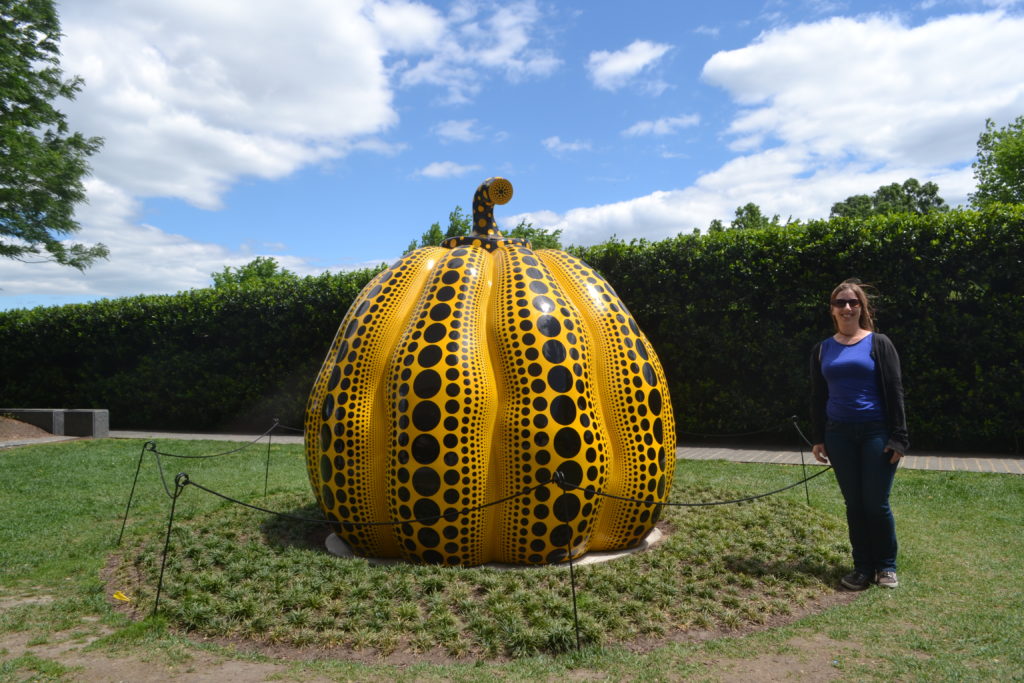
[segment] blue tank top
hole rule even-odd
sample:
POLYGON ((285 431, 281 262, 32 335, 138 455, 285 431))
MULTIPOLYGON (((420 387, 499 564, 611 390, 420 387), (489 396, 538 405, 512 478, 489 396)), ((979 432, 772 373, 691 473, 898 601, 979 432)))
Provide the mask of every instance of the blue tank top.
POLYGON ((860 422, 881 421, 885 419, 877 378, 875 360, 871 357, 872 333, 853 345, 843 345, 830 337, 823 342, 821 348, 821 369, 828 386, 829 396, 826 409, 828 419, 844 422, 860 422))

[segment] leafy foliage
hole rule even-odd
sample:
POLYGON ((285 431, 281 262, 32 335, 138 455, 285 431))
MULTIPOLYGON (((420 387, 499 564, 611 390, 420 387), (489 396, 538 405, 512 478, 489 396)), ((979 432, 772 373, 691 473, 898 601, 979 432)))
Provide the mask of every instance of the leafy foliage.
MULTIPOLYGON (((734 216, 728 228, 736 230, 761 229, 782 227, 778 213, 770 217, 763 213, 760 206, 751 201, 744 205, 736 208, 734 216)), ((721 232, 727 229, 724 223, 719 219, 713 219, 709 225, 708 232, 721 232)), ((798 223, 788 219, 785 225, 792 225, 798 223)), ((699 234, 699 230, 695 230, 693 234, 699 234)))
MULTIPOLYGON (((439 223, 434 223, 423 233, 418 241, 414 240, 407 247, 406 252, 425 246, 439 246, 446 238, 468 235, 472 230, 472 216, 464 213, 460 206, 456 206, 454 210, 449 214, 449 222, 446 230, 442 231, 439 223)), ((504 234, 508 237, 530 239, 533 249, 562 249, 560 238, 562 230, 549 231, 543 228, 536 228, 524 219, 511 230, 504 234)))
POLYGON ((59 65, 60 24, 52 0, 6 0, 0 4, 0 256, 21 260, 45 253, 48 260, 82 270, 99 258, 106 258, 109 252, 105 246, 63 242, 60 238, 77 232, 80 227, 73 217, 74 206, 86 199, 82 180, 89 172, 88 158, 100 148, 102 139, 70 132, 64 115, 52 104, 56 98, 73 99, 84 83, 78 76, 65 80, 59 65))
MULTIPOLYGON (((593 247, 568 249, 589 262, 614 285, 663 360, 683 441, 697 434, 734 434, 759 430, 808 413, 807 355, 814 343, 831 332, 826 294, 841 280, 855 276, 876 285, 879 329, 893 338, 903 360, 912 445, 916 448, 984 448, 1019 452, 1024 435, 1024 308, 1024 278, 1020 277, 1024 247, 1024 206, 996 204, 986 210, 876 216, 864 220, 840 219, 754 230, 729 230, 703 235, 682 235, 659 242, 611 240, 593 247)), ((300 424, 309 387, 344 312, 374 272, 362 272, 269 282, 255 290, 235 287, 0 313, 0 368, 6 404, 110 408, 113 426, 160 428, 266 427, 274 416, 289 424, 300 424)))
POLYGON ((879 330, 891 336, 900 353, 904 370, 911 441, 915 448, 987 448, 1019 452, 1024 438, 1024 415, 1021 411, 1024 379, 1024 316, 1018 303, 1024 296, 1024 279, 1020 277, 1024 247, 1024 206, 1001 205, 979 212, 961 210, 923 215, 897 214, 861 220, 837 219, 769 230, 728 230, 703 236, 681 235, 657 243, 612 241, 586 248, 570 248, 612 282, 659 354, 667 373, 682 442, 707 434, 733 434, 757 431, 808 412, 808 355, 814 343, 831 333, 827 296, 838 281, 855 276, 877 286, 879 330))
POLYGON ((228 289, 233 288, 251 290, 272 284, 293 283, 299 280, 296 274, 280 266, 273 257, 259 257, 241 267, 226 267, 220 272, 211 273, 214 289, 228 289))
POLYGON ((0 313, 0 343, 6 351, 0 358, 0 376, 4 377, 3 403, 34 406, 50 405, 110 408, 112 426, 178 429, 255 429, 262 432, 275 417, 290 425, 301 425, 309 388, 342 317, 356 295, 377 271, 364 270, 302 278, 271 280, 259 288, 231 287, 194 290, 173 295, 138 296, 98 302, 0 313))
POLYGON ((895 183, 879 187, 872 195, 854 195, 841 202, 835 203, 832 207, 830 216, 834 218, 867 218, 871 216, 898 213, 912 213, 921 215, 929 213, 949 211, 949 207, 943 198, 938 195, 939 189, 935 183, 929 182, 922 184, 914 178, 909 178, 903 184, 895 183))
POLYGON ((972 164, 976 185, 976 192, 970 195, 970 199, 973 205, 980 206, 993 202, 1024 203, 1024 116, 1019 116, 1013 122, 1002 128, 997 129, 991 119, 986 120, 985 129, 979 137, 977 145, 977 161, 972 164))
MULTIPOLYGON (((235 506, 180 523, 173 538, 175 550, 166 567, 162 608, 170 620, 183 629, 205 635, 265 639, 297 646, 372 647, 383 653, 399 650, 406 644, 423 651, 441 647, 451 656, 516 657, 569 651, 576 647, 569 573, 564 568, 550 567, 514 572, 485 568, 458 570, 400 563, 374 566, 358 558, 343 562, 323 552, 323 539, 331 530, 276 517, 262 524, 262 534, 238 532, 252 525, 252 511, 235 506)), ((605 644, 693 629, 730 629, 765 623, 829 591, 843 567, 843 529, 834 515, 808 515, 806 505, 779 498, 770 502, 699 509, 665 508, 664 521, 672 530, 669 538, 648 553, 578 569, 580 639, 585 644, 605 644)), ((165 535, 157 530, 131 551, 119 579, 144 610, 152 604, 165 535)), ((321 514, 305 493, 278 495, 267 505, 310 520, 321 514)), ((740 498, 740 491, 692 486, 676 486, 673 500, 707 501, 740 498)))

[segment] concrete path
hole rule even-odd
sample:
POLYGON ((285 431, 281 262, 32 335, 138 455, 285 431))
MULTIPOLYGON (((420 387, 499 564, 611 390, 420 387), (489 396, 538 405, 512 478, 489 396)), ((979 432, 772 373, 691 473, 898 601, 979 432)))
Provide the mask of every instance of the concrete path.
MULTIPOLYGON (((913 451, 904 457, 901 467, 910 469, 1006 473, 1024 475, 1024 456, 942 452, 923 452, 913 451)), ((677 458, 703 460, 719 459, 731 461, 797 465, 803 462, 809 465, 818 465, 808 448, 803 452, 802 461, 800 451, 792 448, 764 449, 748 447, 695 445, 677 447, 677 458)))
MULTIPOLYGON (((1024 456, 970 453, 928 452, 913 451, 903 459, 901 467, 913 469, 951 471, 991 472, 1024 475, 1024 456)), ((801 452, 793 448, 761 448, 749 446, 707 445, 685 445, 677 448, 677 457, 682 459, 703 460, 717 459, 738 462, 797 465, 801 464, 801 452)), ((174 439, 246 442, 266 439, 257 434, 202 434, 165 432, 111 430, 110 438, 126 439, 167 440, 174 439)), ((15 446, 74 439, 76 437, 51 437, 42 439, 0 442, 0 449, 15 446)), ((303 444, 303 436, 292 432, 273 435, 273 443, 303 444)), ((808 449, 803 452, 803 462, 809 465, 818 465, 808 449)))

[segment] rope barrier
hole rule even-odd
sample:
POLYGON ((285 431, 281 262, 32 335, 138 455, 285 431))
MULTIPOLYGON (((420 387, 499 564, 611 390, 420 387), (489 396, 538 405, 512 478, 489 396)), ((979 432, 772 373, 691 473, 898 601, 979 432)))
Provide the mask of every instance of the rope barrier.
MULTIPOLYGON (((476 506, 425 517, 398 521, 357 522, 305 517, 276 511, 236 499, 195 482, 183 471, 175 476, 175 489, 172 494, 166 482, 161 457, 173 457, 193 459, 204 459, 236 453, 250 447, 281 425, 275 420, 274 424, 257 439, 239 448, 222 453, 205 456, 190 456, 161 452, 153 441, 146 442, 141 450, 136 472, 117 543, 121 541, 145 452, 152 452, 156 459, 162 485, 171 502, 153 614, 158 611, 177 500, 188 485, 193 486, 224 501, 281 518, 308 523, 338 525, 345 529, 375 526, 392 526, 408 524, 431 524, 443 518, 448 521, 531 494, 544 486, 555 485, 565 491, 577 490, 587 494, 640 504, 673 507, 703 507, 736 504, 769 497, 803 484, 806 488, 807 482, 833 469, 829 465, 809 477, 772 491, 730 500, 699 502, 659 502, 620 496, 567 481, 563 472, 557 470, 551 479, 496 500, 476 506)), ((576 588, 575 567, 570 538, 567 542, 566 552, 569 569, 577 650, 581 650, 581 643, 576 588)), ((790 420, 803 442, 810 443, 797 424, 797 419, 795 415, 790 420)), ((803 446, 801 446, 801 462, 803 466, 803 446)))

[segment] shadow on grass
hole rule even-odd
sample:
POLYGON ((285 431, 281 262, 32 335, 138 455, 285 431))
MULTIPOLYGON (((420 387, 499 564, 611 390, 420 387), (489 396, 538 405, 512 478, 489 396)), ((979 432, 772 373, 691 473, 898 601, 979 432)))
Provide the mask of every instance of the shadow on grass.
POLYGON ((299 549, 327 553, 325 542, 328 536, 335 531, 336 525, 326 519, 316 502, 280 511, 280 515, 273 516, 260 525, 260 530, 267 545, 274 547, 299 549))

